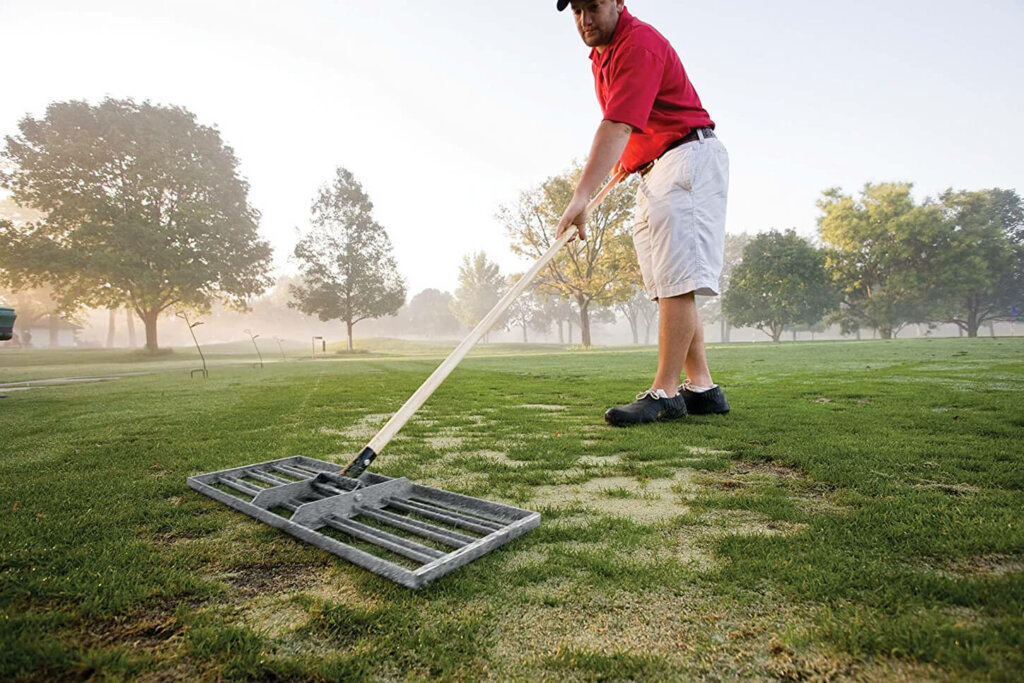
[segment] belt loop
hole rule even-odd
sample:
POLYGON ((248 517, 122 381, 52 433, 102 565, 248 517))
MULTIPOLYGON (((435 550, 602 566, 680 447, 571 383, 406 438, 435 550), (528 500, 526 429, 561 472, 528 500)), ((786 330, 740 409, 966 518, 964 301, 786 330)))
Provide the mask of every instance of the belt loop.
POLYGON ((696 131, 697 136, 701 144, 703 144, 705 139, 704 130, 703 128, 697 128, 696 131))

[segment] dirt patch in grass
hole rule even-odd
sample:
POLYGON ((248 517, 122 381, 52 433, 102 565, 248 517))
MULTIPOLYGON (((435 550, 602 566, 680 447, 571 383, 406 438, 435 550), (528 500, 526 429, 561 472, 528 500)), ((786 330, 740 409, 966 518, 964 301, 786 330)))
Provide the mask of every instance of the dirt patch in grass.
POLYGON ((765 535, 770 536, 796 533, 808 527, 806 523, 797 523, 768 519, 763 516, 753 512, 741 510, 714 510, 707 513, 702 517, 712 523, 713 529, 707 533, 712 536, 739 535, 765 535))
POLYGON ((733 463, 732 472, 737 475, 759 475, 789 479, 806 479, 807 475, 799 470, 773 462, 760 462, 744 461, 740 460, 733 463))
POLYGON ((464 443, 465 439, 461 436, 447 435, 440 435, 438 436, 427 437, 423 440, 431 449, 442 451, 450 451, 457 450, 464 443))
MULTIPOLYGON (((117 616, 113 622, 102 625, 102 633, 95 642, 104 645, 118 645, 131 649, 152 652, 163 648, 182 631, 183 625, 176 619, 173 606, 169 604, 162 604, 137 613, 117 616)), ((92 635, 96 635, 93 629, 89 629, 92 635)))
POLYGON ((251 564, 234 568, 229 573, 219 574, 217 578, 226 581, 243 595, 249 596, 286 593, 304 588, 315 581, 314 571, 306 565, 288 564, 273 564, 269 565, 251 564))
POLYGON ((702 447, 686 447, 690 454, 697 455, 718 455, 727 456, 732 455, 732 451, 723 450, 719 450, 702 447))
POLYGON ((682 470, 670 479, 640 480, 633 477, 598 477, 577 485, 553 485, 536 487, 532 492, 531 504, 535 506, 568 507, 584 505, 603 513, 649 523, 668 519, 688 512, 688 507, 682 492, 693 489, 692 470, 682 470))
POLYGON ((273 638, 279 638, 303 626, 309 619, 308 611, 290 597, 274 595, 258 596, 238 611, 239 619, 245 626, 273 638))
POLYGON ((535 409, 549 411, 561 411, 566 409, 566 406, 554 404, 522 404, 518 407, 522 408, 535 409))
MULTIPOLYGON (((787 628, 808 622, 807 617, 792 609, 779 609, 776 603, 759 602, 745 607, 731 607, 715 601, 699 591, 682 592, 658 591, 646 594, 617 593, 606 595, 581 592, 569 583, 551 581, 538 588, 537 601, 507 609, 495 621, 499 629, 492 661, 503 668, 495 672, 499 678, 522 676, 522 669, 543 668, 550 659, 565 651, 613 655, 617 653, 658 657, 682 678, 709 676, 715 678, 745 676, 768 676, 772 657, 771 640, 787 628)), ((567 670, 561 676, 576 679, 567 670)))
POLYGON ((609 466, 619 464, 622 462, 621 454, 606 455, 608 456, 589 455, 581 456, 577 463, 586 467, 596 466, 597 467, 609 466))
POLYGON ((346 437, 346 438, 359 441, 366 441, 373 437, 391 416, 390 414, 370 414, 363 417, 358 421, 343 430, 338 430, 321 427, 320 429, 321 433, 333 434, 346 437))
POLYGON ((937 559, 923 562, 917 567, 919 570, 939 575, 945 578, 953 579, 984 578, 1001 578, 1011 574, 1024 572, 1024 558, 1000 554, 991 554, 946 561, 937 559))
POLYGON ((980 489, 978 487, 962 483, 944 483, 927 481, 914 485, 914 488, 935 490, 953 497, 960 497, 978 493, 980 489))

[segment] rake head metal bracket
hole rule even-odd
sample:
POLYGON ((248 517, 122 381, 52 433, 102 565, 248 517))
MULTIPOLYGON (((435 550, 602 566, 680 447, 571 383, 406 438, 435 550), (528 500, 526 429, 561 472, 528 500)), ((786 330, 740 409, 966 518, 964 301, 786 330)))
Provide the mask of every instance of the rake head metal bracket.
POLYGON ((337 465, 300 455, 189 477, 188 486, 235 509, 378 574, 410 588, 419 588, 540 525, 540 513, 413 483, 405 478, 392 478, 366 471, 356 479, 338 475, 337 465))

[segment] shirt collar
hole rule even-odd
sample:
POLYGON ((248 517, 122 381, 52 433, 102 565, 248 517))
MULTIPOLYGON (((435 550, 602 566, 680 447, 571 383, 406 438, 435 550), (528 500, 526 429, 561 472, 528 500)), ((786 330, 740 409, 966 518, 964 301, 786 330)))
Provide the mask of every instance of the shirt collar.
MULTIPOLYGON (((611 41, 605 51, 605 55, 620 42, 621 42, 628 28, 632 26, 634 19, 625 6, 619 16, 611 41)), ((590 60, 595 61, 602 56, 596 48, 592 48, 590 55, 590 60)))

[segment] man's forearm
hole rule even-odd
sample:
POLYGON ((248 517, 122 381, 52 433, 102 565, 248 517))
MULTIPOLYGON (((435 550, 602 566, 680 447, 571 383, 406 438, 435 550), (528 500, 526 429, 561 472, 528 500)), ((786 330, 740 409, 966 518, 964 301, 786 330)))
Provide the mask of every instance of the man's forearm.
POLYGON ((632 127, 628 124, 605 120, 600 125, 595 135, 589 157, 576 190, 576 196, 584 198, 589 198, 609 173, 620 158, 632 131, 632 127))

